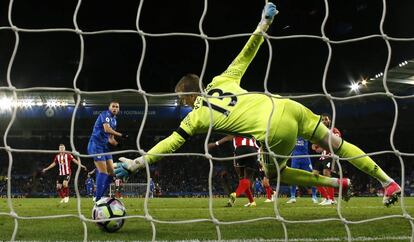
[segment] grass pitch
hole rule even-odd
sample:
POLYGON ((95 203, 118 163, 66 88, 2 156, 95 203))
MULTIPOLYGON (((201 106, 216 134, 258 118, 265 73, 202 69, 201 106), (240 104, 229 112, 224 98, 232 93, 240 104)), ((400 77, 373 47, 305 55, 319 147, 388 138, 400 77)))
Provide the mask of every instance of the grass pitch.
MULTIPOLYGON (((77 203, 76 198, 71 198, 68 204, 59 204, 60 199, 56 198, 42 199, 24 199, 12 199, 13 206, 16 213, 24 219, 18 219, 18 229, 16 240, 61 241, 83 240, 85 231, 82 223, 78 216, 77 203), (29 219, 36 216, 67 215, 71 213, 74 217, 29 219)), ((348 225, 353 237, 360 241, 409 241, 412 233, 409 221, 401 216, 403 212, 400 203, 389 208, 384 207, 381 202, 383 198, 376 197, 372 198, 352 198, 348 203, 342 202, 341 208, 342 216, 348 220, 353 222, 385 216, 392 216, 389 218, 348 225)), ((284 229, 281 222, 270 218, 276 218, 273 203, 265 203, 263 198, 256 199, 257 207, 244 207, 243 204, 247 202, 247 198, 238 198, 235 206, 230 208, 224 207, 228 199, 224 198, 213 198, 214 217, 221 222, 229 222, 261 218, 269 218, 246 223, 220 225, 221 239, 226 240, 256 240, 283 241, 284 237, 284 229)), ((339 221, 336 206, 321 206, 312 203, 310 198, 298 198, 296 204, 286 204, 287 198, 279 198, 278 203, 280 216, 289 221, 286 225, 289 239, 295 241, 343 241, 347 236, 345 226, 339 221), (309 222, 309 220, 321 220, 325 219, 338 219, 321 222, 309 222), (294 221, 302 223, 289 223, 294 221)), ((173 221, 199 219, 210 219, 208 199, 204 198, 156 198, 150 200, 148 206, 152 218, 162 221, 173 221)), ((156 233, 156 240, 218 240, 216 227, 211 221, 194 223, 178 224, 155 223, 156 233)), ((120 231, 111 234, 100 231, 92 222, 86 222, 87 240, 151 240, 153 235, 151 223, 143 218, 131 218, 126 221, 124 226, 120 231)), ((11 239, 15 224, 12 217, 5 215, 0 215, 0 241, 11 239)), ((127 215, 144 215, 144 198, 127 198, 123 200, 127 209, 127 215)), ((93 205, 91 198, 81 198, 81 212, 86 218, 90 218, 93 205)), ((414 213, 414 198, 405 198, 405 209, 412 217, 414 213)), ((0 213, 9 213, 7 199, 1 198, 0 203, 0 213)))

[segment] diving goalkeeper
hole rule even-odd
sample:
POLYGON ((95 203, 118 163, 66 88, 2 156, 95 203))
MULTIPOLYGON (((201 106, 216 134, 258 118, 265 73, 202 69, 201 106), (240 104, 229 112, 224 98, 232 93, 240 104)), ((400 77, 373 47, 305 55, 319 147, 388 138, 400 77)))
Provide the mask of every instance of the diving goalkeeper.
MULTIPOLYGON (((278 155, 289 156, 294 148, 298 135, 303 138, 326 149, 329 149, 329 129, 321 123, 321 117, 299 103, 279 96, 269 96, 264 94, 250 93, 240 87, 240 82, 242 77, 264 40, 263 33, 267 31, 278 11, 273 3, 267 3, 263 11, 261 20, 256 29, 238 56, 222 74, 213 78, 212 82, 207 85, 205 92, 208 96, 181 94, 185 92, 199 93, 199 76, 192 74, 185 75, 176 85, 175 92, 180 94, 181 103, 194 107, 192 111, 183 119, 178 129, 151 149, 145 155, 132 160, 120 157, 120 162, 115 171, 118 177, 124 177, 145 167, 145 162, 152 164, 161 158, 158 154, 173 153, 192 135, 207 132, 211 122, 213 130, 222 133, 237 134, 241 136, 252 137, 264 145, 268 139, 268 150, 278 155), (270 121, 269 130, 266 130, 270 121)), ((332 136, 332 146, 337 156, 350 159, 347 160, 356 167, 379 181, 385 189, 383 203, 387 206, 396 202, 401 191, 400 186, 383 171, 373 160, 357 147, 336 136, 332 136)), ((280 168, 280 181, 285 183, 308 187, 313 186, 320 186, 339 187, 341 183, 346 193, 343 198, 347 199, 350 183, 349 179, 341 179, 322 176, 316 176, 309 172, 291 168, 286 166, 287 158, 280 158, 276 160, 280 168)), ((276 163, 270 159, 263 167, 268 178, 275 178, 277 174, 276 163)))

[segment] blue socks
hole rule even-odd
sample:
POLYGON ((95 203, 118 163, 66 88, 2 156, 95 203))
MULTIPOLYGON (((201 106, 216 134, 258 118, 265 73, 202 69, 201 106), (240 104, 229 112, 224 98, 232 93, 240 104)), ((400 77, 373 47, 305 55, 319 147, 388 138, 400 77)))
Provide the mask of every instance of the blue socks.
POLYGON ((105 193, 111 181, 110 177, 108 174, 104 173, 97 173, 96 178, 96 201, 99 201, 101 198, 105 193), (109 184, 108 182, 109 180, 109 184))
MULTIPOLYGON (((296 185, 292 185, 291 184, 290 189, 291 198, 295 198, 296 196, 296 185)), ((313 198, 317 198, 317 191, 316 187, 311 187, 312 197, 313 198)))
POLYGON ((291 198, 295 198, 296 196, 296 185, 291 185, 290 188, 291 198))
POLYGON ((317 196, 317 188, 315 187, 311 187, 312 197, 313 198, 315 198, 316 200, 317 196))

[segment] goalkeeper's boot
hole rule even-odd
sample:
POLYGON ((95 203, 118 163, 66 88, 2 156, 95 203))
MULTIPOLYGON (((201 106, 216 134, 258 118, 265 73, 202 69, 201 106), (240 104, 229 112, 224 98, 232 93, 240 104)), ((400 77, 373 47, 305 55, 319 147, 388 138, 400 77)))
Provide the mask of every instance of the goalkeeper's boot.
POLYGON ((400 195, 401 191, 401 187, 394 181, 384 188, 384 196, 383 201, 384 205, 388 207, 398 201, 398 196, 400 195))
POLYGON ((346 178, 341 178, 343 179, 338 179, 338 184, 342 184, 342 199, 347 202, 348 202, 353 195, 352 190, 351 183, 350 179, 346 178))
POLYGON ((237 196, 235 192, 234 192, 230 194, 230 198, 227 204, 227 207, 231 207, 235 205, 234 204, 236 200, 236 196, 237 196))
POLYGON ((296 203, 296 198, 290 198, 286 203, 290 204, 291 203, 296 203))

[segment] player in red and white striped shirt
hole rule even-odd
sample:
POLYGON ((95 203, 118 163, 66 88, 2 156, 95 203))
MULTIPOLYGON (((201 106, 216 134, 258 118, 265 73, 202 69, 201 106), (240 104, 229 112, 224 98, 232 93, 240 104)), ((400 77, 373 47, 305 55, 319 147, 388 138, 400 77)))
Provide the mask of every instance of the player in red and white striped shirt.
POLYGON ((55 157, 52 163, 47 167, 42 170, 42 174, 43 173, 52 168, 58 165, 59 170, 59 174, 58 178, 56 182, 57 186, 56 185, 58 195, 62 198, 60 202, 61 203, 65 202, 66 204, 69 200, 69 189, 68 185, 70 180, 71 174, 71 160, 76 164, 81 166, 85 171, 87 168, 79 163, 79 161, 74 158, 72 154, 65 152, 65 145, 60 143, 59 148, 59 153, 55 157))
MULTIPOLYGON (((256 171, 258 171, 258 156, 249 156, 244 158, 234 159, 234 165, 235 169, 239 177, 239 183, 236 191, 230 194, 230 199, 227 206, 233 206, 236 199, 235 198, 245 193, 248 198, 249 202, 244 206, 248 207, 252 206, 256 206, 251 190, 251 181, 256 171)), ((214 143, 210 143, 209 146, 210 149, 221 144, 232 140, 234 148, 234 155, 237 156, 254 153, 258 153, 259 147, 256 142, 253 138, 247 138, 239 136, 235 136, 229 135, 214 143)))
MULTIPOLYGON (((322 171, 323 175, 328 177, 332 176, 331 172, 334 170, 333 161, 331 157, 324 157, 329 155, 332 153, 328 150, 326 150, 319 146, 313 143, 312 148, 316 153, 320 153, 323 155, 319 159, 319 166, 314 166, 319 168, 318 170, 314 170, 314 173, 319 174, 320 171, 322 171)), ((332 187, 317 187, 321 195, 325 199, 318 205, 331 205, 336 203, 334 197, 335 189, 332 187)), ((329 115, 325 114, 322 117, 322 122, 326 127, 331 128, 331 120, 329 115)), ((334 136, 342 137, 341 133, 335 126, 332 130, 334 136)))

